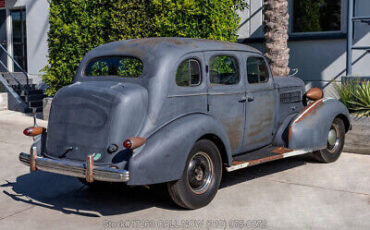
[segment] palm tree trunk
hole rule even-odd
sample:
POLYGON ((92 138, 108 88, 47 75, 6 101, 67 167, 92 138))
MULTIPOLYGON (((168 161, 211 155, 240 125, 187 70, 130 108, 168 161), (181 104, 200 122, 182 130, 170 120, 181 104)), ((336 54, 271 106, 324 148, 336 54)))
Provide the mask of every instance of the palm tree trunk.
POLYGON ((289 64, 289 49, 287 44, 288 38, 288 29, 289 19, 288 8, 288 4, 287 0, 264 0, 264 29, 266 42, 265 45, 266 51, 265 56, 271 60, 270 66, 272 71, 273 76, 286 76, 289 74, 290 70, 288 66, 289 64))

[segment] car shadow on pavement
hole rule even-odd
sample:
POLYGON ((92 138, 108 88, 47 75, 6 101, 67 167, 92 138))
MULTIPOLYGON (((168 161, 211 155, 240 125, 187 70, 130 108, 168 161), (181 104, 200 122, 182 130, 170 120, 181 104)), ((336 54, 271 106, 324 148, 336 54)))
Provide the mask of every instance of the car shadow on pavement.
POLYGON ((3 187, 3 193, 16 201, 60 211, 67 214, 73 214, 92 217, 108 216, 127 213, 154 207, 165 209, 178 209, 171 201, 169 197, 161 186, 154 186, 149 190, 143 187, 128 188, 122 184, 105 184, 98 187, 90 188, 82 183, 76 178, 38 171, 33 173, 20 176, 16 179, 16 182, 8 182, 0 184, 0 188, 3 187))
MULTIPOLYGON (((4 194, 16 201, 23 202, 28 204, 55 210, 68 214, 73 214, 91 217, 109 216, 133 212, 154 207, 171 210, 180 210, 182 209, 173 204, 168 194, 164 184, 151 186, 149 190, 141 186, 130 188, 121 184, 105 184, 102 186, 91 188, 83 184, 76 178, 44 172, 38 171, 30 174, 25 174, 18 177, 15 182, 6 181, 6 183, 0 185, 4 194)), ((220 189, 254 179, 304 165, 308 160, 303 157, 297 157, 293 158, 289 158, 244 169, 229 173, 224 173, 220 189)))
POLYGON ((278 160, 251 167, 246 168, 231 172, 224 172, 221 184, 220 189, 248 181, 259 178, 264 176, 269 175, 287 170, 304 165, 308 162, 315 163, 310 156, 304 155, 303 156, 299 156, 288 158, 278 160))

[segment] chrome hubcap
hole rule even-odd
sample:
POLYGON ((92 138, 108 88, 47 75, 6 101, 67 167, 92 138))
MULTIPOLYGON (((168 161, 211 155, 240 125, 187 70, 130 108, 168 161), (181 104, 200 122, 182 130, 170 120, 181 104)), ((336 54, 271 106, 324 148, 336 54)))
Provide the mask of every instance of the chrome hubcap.
POLYGON ((331 145, 335 145, 336 139, 337 139, 337 135, 335 129, 331 129, 329 132, 328 137, 328 144, 331 145))
POLYGON ((328 135, 327 148, 329 151, 330 152, 335 152, 336 149, 339 144, 339 140, 336 128, 333 125, 330 130, 328 135))
POLYGON ((205 192, 209 187, 213 177, 214 169, 212 162, 210 158, 206 153, 202 152, 197 152, 192 158, 189 163, 187 171, 187 176, 189 185, 193 192, 197 194, 201 194, 205 192))

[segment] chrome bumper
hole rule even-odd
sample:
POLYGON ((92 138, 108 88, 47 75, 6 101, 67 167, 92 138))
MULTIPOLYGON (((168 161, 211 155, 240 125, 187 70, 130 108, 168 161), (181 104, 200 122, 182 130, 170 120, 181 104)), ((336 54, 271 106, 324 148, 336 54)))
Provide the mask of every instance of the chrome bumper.
POLYGON ((116 169, 96 166, 90 169, 90 175, 89 175, 87 164, 62 160, 57 160, 41 157, 34 157, 34 162, 31 161, 33 157, 29 154, 23 153, 19 153, 19 161, 30 167, 32 171, 38 170, 70 176, 81 178, 91 178, 91 172, 93 180, 87 181, 91 182, 94 180, 112 182, 127 182, 129 179, 129 171, 116 169))

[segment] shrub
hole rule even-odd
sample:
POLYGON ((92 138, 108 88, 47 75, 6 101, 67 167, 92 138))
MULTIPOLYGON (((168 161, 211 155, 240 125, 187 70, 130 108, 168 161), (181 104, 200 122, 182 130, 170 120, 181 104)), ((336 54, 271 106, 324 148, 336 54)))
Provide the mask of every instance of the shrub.
POLYGON ((190 0, 153 0, 149 1, 141 0, 51 0, 50 5, 49 21, 50 27, 48 36, 49 58, 49 64, 43 69, 44 73, 43 79, 48 84, 47 95, 53 95, 60 88, 71 83, 80 61, 87 52, 93 48, 105 43, 118 40, 147 37, 186 37, 233 41, 237 39, 237 31, 240 20, 236 11, 246 7, 244 0, 210 0, 206 1, 190 0))
POLYGON ((334 86, 341 100, 349 110, 351 112, 361 116, 370 116, 370 81, 347 81, 342 84, 335 83, 334 86))

